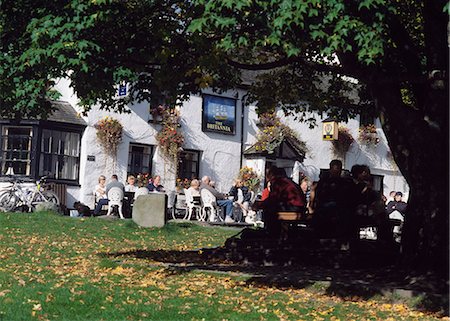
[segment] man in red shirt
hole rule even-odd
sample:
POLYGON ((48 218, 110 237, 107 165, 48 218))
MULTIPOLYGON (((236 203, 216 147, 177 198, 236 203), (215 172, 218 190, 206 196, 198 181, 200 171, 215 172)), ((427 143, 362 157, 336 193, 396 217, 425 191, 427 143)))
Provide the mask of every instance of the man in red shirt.
POLYGON ((281 229, 280 224, 275 214, 279 211, 305 212, 306 197, 302 191, 300 186, 287 177, 284 170, 271 165, 266 172, 266 178, 270 184, 270 189, 267 197, 256 205, 257 209, 264 209, 264 219, 266 228, 271 235, 278 235, 281 229))

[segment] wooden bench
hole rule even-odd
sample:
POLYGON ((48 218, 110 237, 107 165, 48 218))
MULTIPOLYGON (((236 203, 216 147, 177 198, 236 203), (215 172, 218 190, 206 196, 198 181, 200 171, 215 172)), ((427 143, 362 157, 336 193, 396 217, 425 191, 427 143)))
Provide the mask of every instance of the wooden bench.
POLYGON ((281 239, 287 239, 288 237, 289 231, 289 227, 294 224, 309 226, 311 222, 312 217, 313 216, 302 212, 286 211, 277 211, 276 214, 277 218, 281 225, 281 233, 280 235, 281 239))

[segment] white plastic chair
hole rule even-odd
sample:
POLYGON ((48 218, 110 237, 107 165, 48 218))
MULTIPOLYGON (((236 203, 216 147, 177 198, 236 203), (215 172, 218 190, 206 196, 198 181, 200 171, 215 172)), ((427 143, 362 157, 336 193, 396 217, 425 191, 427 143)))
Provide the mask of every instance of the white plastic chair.
POLYGON ((184 193, 186 198, 186 214, 184 218, 183 219, 191 220, 192 213, 196 210, 196 214, 198 218, 202 209, 201 205, 197 204, 195 204, 194 199, 190 190, 188 189, 184 189, 184 193))
POLYGON ((216 217, 222 218, 218 215, 217 214, 216 206, 217 208, 216 199, 216 198, 211 192, 206 189, 201 189, 200 194, 201 194, 202 208, 201 213, 199 216, 198 220, 201 221, 205 221, 207 218, 208 210, 210 213, 209 218, 209 222, 213 222, 216 221, 216 217))
POLYGON ((106 215, 111 215, 113 205, 114 206, 118 206, 119 215, 121 219, 125 219, 124 218, 122 211, 122 207, 124 195, 124 191, 119 187, 112 187, 108 192, 108 211, 106 215))

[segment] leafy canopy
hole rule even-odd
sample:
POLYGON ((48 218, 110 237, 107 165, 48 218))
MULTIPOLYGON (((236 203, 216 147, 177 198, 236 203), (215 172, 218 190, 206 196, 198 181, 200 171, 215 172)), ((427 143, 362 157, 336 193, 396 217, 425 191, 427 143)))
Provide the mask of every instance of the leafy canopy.
MULTIPOLYGON (((190 30, 215 40, 215 45, 227 53, 231 64, 246 69, 271 71, 261 76, 251 89, 251 95, 261 108, 270 109, 277 105, 300 113, 300 117, 305 120, 309 111, 328 112, 333 116, 344 119, 354 116, 362 110, 369 110, 371 94, 368 87, 379 81, 397 83, 405 105, 418 108, 415 83, 424 82, 430 67, 431 60, 427 54, 432 44, 425 41, 437 36, 426 37, 424 28, 426 13, 436 9, 419 1, 408 0, 404 1, 367 0, 359 1, 330 0, 326 1, 312 0, 272 0, 268 1, 254 0, 195 0, 196 4, 203 8, 202 14, 190 24, 190 30), (358 85, 352 84, 352 79, 358 79, 358 85), (359 101, 356 94, 359 90, 359 101)), ((441 12, 448 11, 449 5, 444 1, 439 1, 434 4, 441 12)))
POLYGON ((124 111, 131 100, 152 101, 152 107, 163 103, 174 104, 177 98, 186 98, 191 92, 198 92, 204 87, 226 88, 237 79, 231 68, 225 65, 223 54, 209 45, 208 39, 187 32, 187 26, 196 10, 190 1, 159 0, 133 1, 97 0, 88 2, 79 0, 60 1, 56 2, 23 0, 1 2, 0 19, 0 102, 2 106, 0 116, 34 116, 47 114, 51 108, 47 100, 57 98, 59 94, 50 90, 54 79, 67 76, 86 110, 96 103, 103 108, 124 111), (121 83, 130 83, 128 99, 116 99, 117 86, 121 83), (217 71, 223 69, 220 78, 217 71))

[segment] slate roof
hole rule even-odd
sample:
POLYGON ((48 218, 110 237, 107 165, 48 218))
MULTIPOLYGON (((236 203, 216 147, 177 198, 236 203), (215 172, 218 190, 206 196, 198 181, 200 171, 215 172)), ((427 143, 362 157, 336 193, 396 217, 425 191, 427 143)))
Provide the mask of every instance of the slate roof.
POLYGON ((77 112, 71 104, 65 101, 56 100, 58 101, 51 101, 52 107, 56 108, 53 113, 47 117, 47 121, 59 122, 87 126, 87 123, 77 113, 77 112))
POLYGON ((287 145, 289 149, 295 154, 287 158, 294 158, 303 161, 305 157, 307 151, 303 143, 294 138, 286 135, 283 139, 275 149, 272 154, 267 151, 256 150, 256 144, 251 146, 244 151, 244 156, 268 156, 273 154, 278 156, 279 149, 283 144, 287 145))

